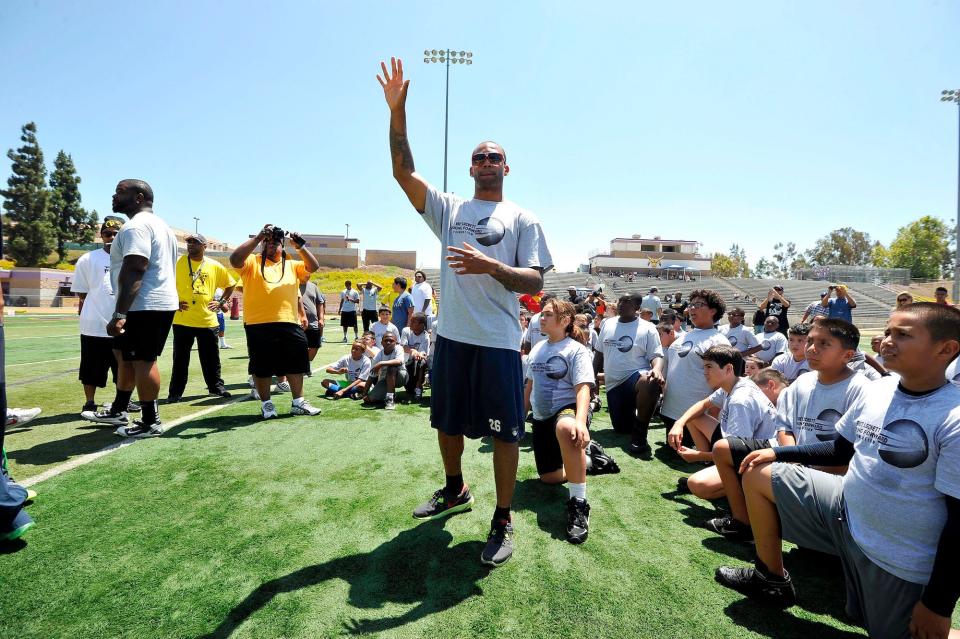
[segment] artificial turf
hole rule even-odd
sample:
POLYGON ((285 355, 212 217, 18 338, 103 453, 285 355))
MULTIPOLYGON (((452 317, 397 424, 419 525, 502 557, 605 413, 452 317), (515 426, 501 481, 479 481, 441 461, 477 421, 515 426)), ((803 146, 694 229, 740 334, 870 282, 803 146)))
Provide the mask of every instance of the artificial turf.
MULTIPOLYGON (((564 542, 566 488, 540 484, 527 443, 522 448, 515 504, 516 554, 508 564, 491 572, 478 563, 494 501, 490 443, 468 440, 463 471, 477 499, 475 511, 437 522, 417 523, 410 511, 442 483, 442 470, 426 406, 401 403, 393 414, 354 403, 318 399, 320 374, 307 381, 307 392, 324 414, 261 422, 254 402, 237 402, 207 416, 175 426, 162 438, 142 441, 35 486, 40 495, 29 511, 39 524, 21 541, 0 548, 4 594, 0 599, 0 637, 321 637, 373 633, 388 637, 855 637, 863 632, 843 622, 842 576, 833 561, 791 549, 786 561, 799 587, 799 605, 785 612, 761 607, 713 582, 717 565, 751 561, 752 548, 717 538, 699 525, 714 512, 710 503, 672 492, 678 476, 696 470, 657 445, 664 430, 651 430, 655 459, 639 462, 622 451, 626 439, 612 433, 605 412, 595 418, 594 435, 620 463, 623 473, 590 478, 591 532, 584 546, 564 542)), ((26 477, 55 462, 49 454, 32 463, 36 451, 56 451, 57 460, 69 458, 75 442, 110 443, 109 430, 73 424, 79 386, 69 373, 18 387, 27 404, 50 402, 46 421, 11 433, 7 444, 17 472, 26 477)), ((226 380, 243 384, 245 360, 227 360, 226 380)), ((327 363, 346 351, 346 345, 325 344, 316 363, 327 363)), ((200 408, 198 400, 163 408, 164 419, 200 408)), ((13 343, 8 342, 8 362, 19 356, 13 343)), ((194 369, 190 389, 199 390, 199 371, 194 369)), ((32 376, 56 373, 36 369, 32 376)), ((244 352, 224 351, 227 358, 244 352)))

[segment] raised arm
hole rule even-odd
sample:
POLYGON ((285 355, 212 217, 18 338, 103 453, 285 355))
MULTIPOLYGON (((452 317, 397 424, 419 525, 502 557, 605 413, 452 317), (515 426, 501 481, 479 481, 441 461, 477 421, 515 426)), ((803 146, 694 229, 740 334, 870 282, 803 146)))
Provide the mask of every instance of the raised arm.
POLYGON ((393 175, 417 211, 423 213, 425 208, 428 183, 415 170, 412 154, 407 137, 407 130, 405 108, 409 80, 404 80, 402 62, 399 58, 391 58, 391 67, 389 71, 385 63, 381 62, 383 76, 378 75, 377 79, 384 90, 384 96, 390 110, 389 142, 392 162, 393 175))
POLYGON ((229 259, 231 266, 236 269, 242 269, 247 257, 255 250, 257 246, 267 235, 271 226, 269 224, 264 226, 258 234, 244 242, 234 250, 229 259))

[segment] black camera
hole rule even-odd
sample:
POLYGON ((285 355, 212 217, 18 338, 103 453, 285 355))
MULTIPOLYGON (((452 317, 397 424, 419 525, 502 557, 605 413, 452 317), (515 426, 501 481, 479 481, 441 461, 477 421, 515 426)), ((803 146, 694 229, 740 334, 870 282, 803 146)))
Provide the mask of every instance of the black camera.
POLYGON ((283 243, 284 238, 287 234, 282 228, 274 226, 275 227, 271 227, 270 233, 268 237, 272 241, 276 243, 283 243))

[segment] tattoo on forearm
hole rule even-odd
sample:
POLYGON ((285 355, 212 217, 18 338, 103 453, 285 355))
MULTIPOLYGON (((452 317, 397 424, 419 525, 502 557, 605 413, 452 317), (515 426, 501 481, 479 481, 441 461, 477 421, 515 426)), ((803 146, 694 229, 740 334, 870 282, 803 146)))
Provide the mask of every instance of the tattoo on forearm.
POLYGON ((398 130, 391 126, 389 134, 390 147, 393 165, 412 172, 415 170, 412 154, 407 137, 406 133, 398 130))
POLYGON ((504 287, 513 292, 526 293, 534 293, 539 291, 543 281, 543 277, 541 273, 535 269, 509 267, 501 263, 499 263, 491 276, 504 286, 504 287))

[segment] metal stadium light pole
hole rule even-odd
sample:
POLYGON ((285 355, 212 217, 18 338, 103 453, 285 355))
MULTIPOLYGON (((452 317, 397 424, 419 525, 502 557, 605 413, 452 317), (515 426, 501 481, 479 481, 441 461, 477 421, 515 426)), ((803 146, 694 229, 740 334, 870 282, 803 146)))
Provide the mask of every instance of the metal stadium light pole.
POLYGON ((940 101, 945 102, 952 102, 958 105, 958 158, 957 209, 955 233, 956 246, 954 276, 952 298, 955 305, 960 304, 960 89, 954 90, 942 90, 940 101))
POLYGON ((448 141, 449 97, 449 75, 450 63, 472 65, 472 52, 468 51, 458 51, 439 49, 424 50, 424 63, 443 63, 446 67, 445 114, 444 153, 443 192, 447 192, 447 163, 448 141))

